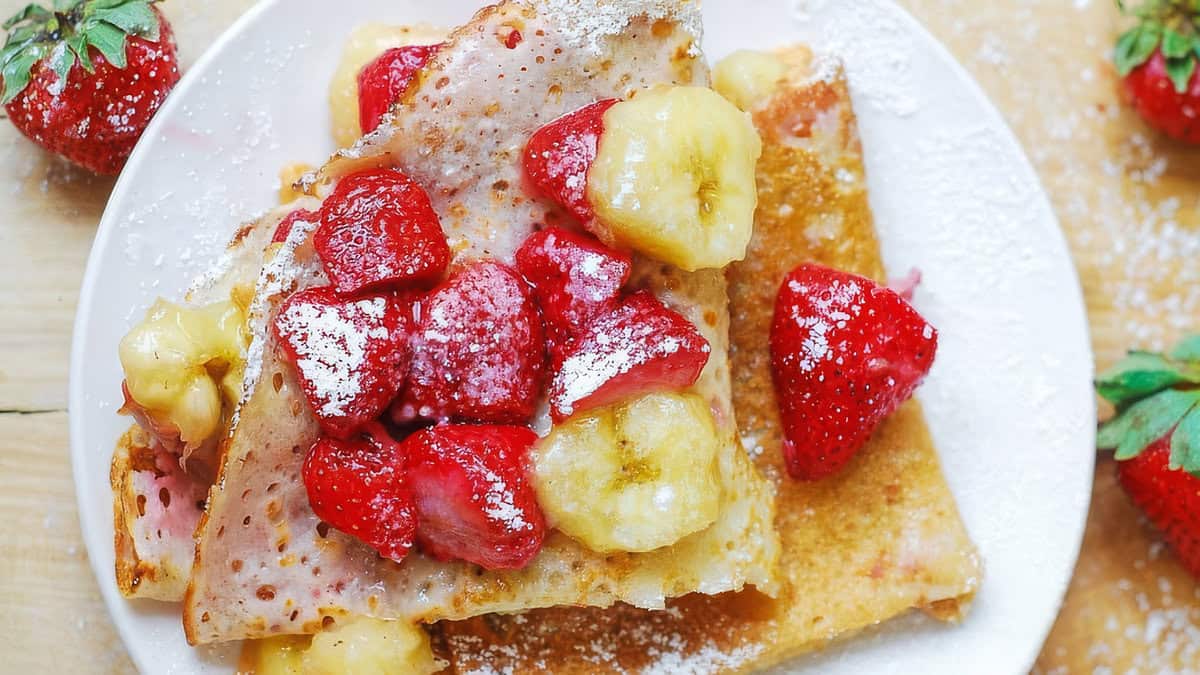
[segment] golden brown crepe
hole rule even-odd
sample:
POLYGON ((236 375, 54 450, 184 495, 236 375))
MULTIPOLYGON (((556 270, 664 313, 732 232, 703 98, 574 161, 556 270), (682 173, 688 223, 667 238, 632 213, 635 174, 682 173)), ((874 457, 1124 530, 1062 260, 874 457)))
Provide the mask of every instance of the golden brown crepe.
POLYGON ((945 621, 962 617, 980 581, 980 563, 945 481, 918 402, 912 400, 887 419, 849 466, 836 476, 814 483, 793 481, 782 473, 780 428, 769 367, 768 338, 776 292, 785 274, 802 261, 813 261, 883 280, 884 272, 867 196, 862 153, 845 77, 839 65, 827 62, 815 68, 809 50, 797 47, 780 53, 790 66, 786 82, 753 113, 765 147, 758 168, 759 200, 754 238, 745 261, 729 269, 734 404, 744 445, 778 489, 776 524, 782 536, 783 589, 775 600, 753 591, 712 596, 691 595, 671 602, 668 611, 645 611, 622 605, 609 609, 555 608, 508 616, 486 616, 437 626, 455 672, 523 672, 546 669, 566 673, 625 672, 736 672, 768 666, 918 607, 945 621))

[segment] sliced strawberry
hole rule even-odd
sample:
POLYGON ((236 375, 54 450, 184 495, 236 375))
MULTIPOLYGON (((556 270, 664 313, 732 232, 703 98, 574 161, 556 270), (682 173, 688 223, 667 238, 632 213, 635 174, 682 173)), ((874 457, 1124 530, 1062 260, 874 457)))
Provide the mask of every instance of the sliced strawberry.
POLYGON ((396 561, 402 560, 412 547, 417 526, 417 520, 413 494, 403 477, 403 456, 397 453, 393 444, 381 444, 372 439, 340 440, 323 437, 312 446, 305 459, 302 474, 311 507, 319 518, 333 527, 361 540, 384 557, 396 561))
POLYGON ((516 267, 532 286, 547 328, 547 339, 552 362, 556 368, 562 363, 571 342, 595 316, 614 309, 622 287, 629 279, 632 263, 630 255, 608 248, 590 236, 559 228, 551 228, 532 234, 515 254, 516 267))
POLYGON ((358 76, 358 88, 360 125, 363 135, 372 132, 379 126, 383 118, 407 88, 415 76, 428 62, 442 45, 413 45, 389 49, 373 61, 362 68, 358 76))
POLYGON ((424 552, 437 559, 462 559, 489 569, 518 569, 524 567, 540 550, 545 534, 546 526, 527 476, 527 453, 538 437, 526 427, 502 426, 445 425, 421 430, 409 436, 400 447, 407 461, 407 481, 413 491, 418 519, 417 540, 424 552))
POLYGON ((814 480, 836 473, 855 455, 881 421, 909 398, 931 368, 937 348, 937 332, 899 294, 868 279, 813 264, 803 264, 786 276, 777 298, 770 340, 772 372, 785 435, 784 453, 789 473, 796 479, 814 480))
POLYGON ((298 222, 313 223, 317 222, 318 215, 312 211, 302 209, 298 209, 288 214, 278 225, 272 237, 272 243, 282 243, 286 242, 294 226, 298 222))
POLYGON ((695 383, 708 360, 711 349, 707 341, 689 320, 664 305, 650 293, 642 291, 628 297, 611 311, 595 317, 576 341, 551 382, 549 397, 554 421, 559 422, 578 412, 610 404, 652 391, 685 389, 695 383))
POLYGON ((393 295, 371 295, 356 299, 340 298, 329 286, 298 291, 283 303, 274 321, 275 332, 283 348, 296 367, 303 391, 326 434, 340 438, 348 438, 365 424, 376 418, 402 387, 410 360, 408 344, 408 306, 393 295))
POLYGON ((412 337, 413 359, 406 390, 392 410, 394 421, 404 424, 415 419, 468 421, 502 423, 525 423, 532 415, 542 387, 545 356, 542 322, 528 287, 513 270, 497 262, 483 261, 467 266, 430 293, 417 309, 417 327, 412 337))
POLYGON ((425 191, 414 181, 398 171, 378 168, 344 177, 321 206, 320 225, 314 235, 314 244, 325 270, 339 293, 349 295, 369 291, 425 286, 437 281, 443 274, 450 259, 450 251, 438 218, 425 191))
POLYGON ((530 138, 524 153, 524 169, 531 182, 548 198, 554 200, 573 214, 583 223, 589 222, 595 216, 586 196, 587 174, 596 157, 599 138, 603 131, 603 115, 617 100, 601 100, 562 116, 538 129, 530 138))

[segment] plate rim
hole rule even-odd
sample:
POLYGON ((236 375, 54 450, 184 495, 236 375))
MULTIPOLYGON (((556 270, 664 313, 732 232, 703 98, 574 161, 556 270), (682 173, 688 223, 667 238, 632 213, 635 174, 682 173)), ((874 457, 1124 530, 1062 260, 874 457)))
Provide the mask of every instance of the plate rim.
MULTIPOLYGON (((259 0, 227 27, 189 68, 140 139, 108 198, 87 258, 74 318, 68 377, 68 412, 79 410, 85 405, 84 370, 85 333, 101 271, 100 259, 117 229, 117 205, 121 205, 146 159, 145 149, 169 122, 185 98, 177 94, 191 89, 203 80, 210 63, 265 14, 284 4, 284 0, 259 0)), ((1080 276, 1060 221, 1044 185, 1021 141, 981 85, 941 40, 896 0, 873 0, 905 23, 906 32, 914 36, 952 71, 956 80, 964 84, 987 117, 987 126, 998 131, 1003 142, 1018 151, 1019 163, 1013 163, 1036 188, 1037 208, 1049 215, 1053 239, 1043 242, 1044 248, 1053 249, 1054 257, 1066 263, 1072 272, 1072 285, 1068 291, 1082 321, 1075 327, 1086 338, 1079 355, 1085 356, 1094 375, 1095 362, 1085 298, 1080 276)), ((93 514, 81 488, 96 478, 85 473, 83 423, 80 415, 68 414, 68 425, 73 484, 84 545, 109 618, 118 632, 127 655, 140 672, 149 672, 152 665, 124 616, 132 602, 120 595, 111 569, 106 569, 92 552, 93 541, 103 532, 102 522, 111 523, 111 510, 93 514)), ((1091 501, 1091 489, 1085 491, 1070 537, 1069 574, 1059 581, 1054 605, 1060 608, 1077 566, 1091 501)), ((1026 659, 1026 671, 1034 664, 1058 615, 1058 611, 1042 620, 1040 639, 1026 659)), ((1078 466, 1091 484, 1096 459, 1094 451, 1078 466)), ((1089 396, 1089 409, 1094 420, 1097 405, 1094 396, 1089 396)), ((1095 427, 1089 427, 1090 445, 1094 448, 1095 427)))

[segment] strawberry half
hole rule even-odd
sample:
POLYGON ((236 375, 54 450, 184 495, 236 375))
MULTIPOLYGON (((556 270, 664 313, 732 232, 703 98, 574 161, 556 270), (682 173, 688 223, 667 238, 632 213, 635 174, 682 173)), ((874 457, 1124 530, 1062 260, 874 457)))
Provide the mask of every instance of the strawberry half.
POLYGON ((360 127, 363 135, 376 130, 391 107, 407 89, 415 76, 428 62, 442 45, 432 45, 413 45, 389 49, 363 68, 358 75, 358 88, 360 127))
POLYGON ((560 204, 586 225, 595 215, 587 198, 587 174, 596 157, 599 140, 604 128, 603 115, 617 100, 601 100, 562 116, 538 129, 528 141, 523 158, 525 173, 533 184, 548 198, 560 204))
POLYGON ((1200 397, 1200 335, 1184 340, 1166 355, 1135 351, 1096 380, 1097 392, 1116 407, 1116 415, 1100 427, 1096 445, 1101 449, 1112 449, 1118 462, 1118 479, 1132 500, 1159 530, 1189 572, 1200 578, 1200 397))
POLYGON ((450 259, 450 251, 438 218, 425 191, 414 181, 398 171, 387 169, 376 169, 353 174, 342 179, 321 206, 320 225, 314 235, 314 245, 324 268, 339 293, 349 295, 370 291, 406 288, 432 284, 442 276, 450 259))
POLYGON ((1113 59, 1119 74, 1124 78, 1125 88, 1139 114, 1147 123, 1171 137, 1192 144, 1200 144, 1200 23, 1200 4, 1170 0, 1149 0, 1133 8, 1121 7, 1138 19, 1136 25, 1119 38, 1113 59))
POLYGON ((629 296, 613 309, 594 318, 573 343, 550 385, 549 396, 553 420, 558 423, 578 412, 618 402, 651 391, 685 389, 696 381, 707 362, 711 351, 710 345, 689 320, 664 305, 649 292, 643 291, 629 296))
POLYGON ((417 520, 413 494, 404 480, 403 459, 390 441, 381 443, 373 438, 341 440, 324 437, 316 442, 308 452, 301 470, 310 505, 318 518, 337 529, 361 540, 384 557, 399 562, 407 555, 415 539, 417 520))
POLYGON ((394 421, 405 424, 415 419, 469 421, 514 424, 524 423, 531 417, 542 388, 545 353, 542 322, 530 291, 515 271, 497 262, 481 261, 460 270, 422 300, 417 309, 417 325, 412 338, 413 359, 406 390, 392 411, 394 421))
POLYGON ((531 235, 516 252, 515 259, 517 269, 531 285, 545 321, 552 363, 556 369, 565 357, 571 343, 594 317, 614 308, 622 287, 630 277, 632 263, 630 255, 608 248, 590 236, 559 228, 550 228, 531 235))
POLYGON ((330 286, 299 291, 288 298, 279 309, 273 324, 277 338, 297 370, 302 389, 324 432, 338 438, 348 438, 381 413, 402 387, 410 360, 408 344, 409 307, 393 295, 370 295, 355 299, 343 299, 330 286))
POLYGON ((425 553, 440 560, 459 559, 477 564, 487 569, 518 569, 527 565, 540 551, 547 527, 528 479, 528 450, 538 438, 528 427, 449 425, 424 429, 409 436, 400 447, 406 458, 407 481, 413 492, 418 520, 416 538, 425 553))
POLYGON ((298 209, 286 215, 276 228, 272 238, 271 243, 282 243, 286 242, 293 228, 297 222, 312 223, 318 222, 318 214, 308 210, 298 209))
POLYGON ((150 121, 180 77, 173 34, 167 22, 149 0, 55 0, 54 12, 32 3, 2 25, 9 32, 0 56, 3 90, 0 100, 16 128, 38 145, 98 174, 118 174, 150 121))
POLYGON ((866 278, 813 264, 802 264, 786 276, 778 294, 770 337, 772 373, 785 436, 784 455, 790 476, 803 480, 815 480, 837 473, 856 454, 882 420, 908 399, 932 367, 937 347, 937 333, 901 295, 866 278))

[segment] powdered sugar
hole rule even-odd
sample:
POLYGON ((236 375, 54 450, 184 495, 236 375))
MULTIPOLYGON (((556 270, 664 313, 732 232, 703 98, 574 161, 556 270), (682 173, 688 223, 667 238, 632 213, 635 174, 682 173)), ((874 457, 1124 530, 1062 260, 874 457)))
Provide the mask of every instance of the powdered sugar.
POLYGON ((698 12, 688 9, 680 12, 680 3, 674 0, 633 0, 625 2, 582 2, 578 0, 539 0, 540 9, 549 16, 557 17, 561 32, 569 45, 597 54, 601 53, 603 39, 618 34, 628 25, 631 16, 642 14, 652 21, 660 19, 671 19, 681 21, 683 28, 692 35, 694 48, 698 47, 702 37, 702 26, 698 12))
POLYGON ((489 486, 488 490, 485 494, 484 499, 486 505, 484 511, 490 517, 505 523, 509 530, 513 532, 532 529, 533 525, 525 520, 523 510, 516 507, 513 494, 509 485, 503 478, 488 470, 484 477, 489 486))
POLYGON ((315 397, 321 402, 316 412, 323 417, 343 416, 348 413, 347 407, 363 392, 362 377, 367 361, 368 340, 372 338, 387 338, 388 332, 379 320, 383 315, 387 302, 381 297, 346 305, 332 306, 294 302, 276 319, 280 334, 304 336, 292 343, 297 352, 296 366, 313 389, 315 397))

